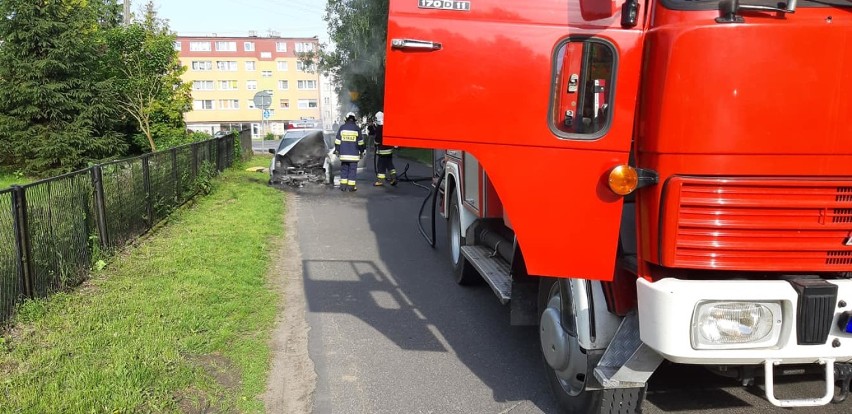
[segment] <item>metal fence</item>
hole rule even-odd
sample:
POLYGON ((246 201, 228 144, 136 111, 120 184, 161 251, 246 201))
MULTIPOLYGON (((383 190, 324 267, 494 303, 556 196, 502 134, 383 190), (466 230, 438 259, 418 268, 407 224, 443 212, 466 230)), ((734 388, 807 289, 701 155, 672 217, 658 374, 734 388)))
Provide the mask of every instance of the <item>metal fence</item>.
POLYGON ((173 210, 195 196, 208 179, 232 165, 237 137, 231 135, 132 158, 95 165, 90 168, 24 185, 0 190, 0 322, 5 322, 13 312, 16 305, 26 298, 37 298, 82 283, 95 261, 106 256, 148 231, 173 210))

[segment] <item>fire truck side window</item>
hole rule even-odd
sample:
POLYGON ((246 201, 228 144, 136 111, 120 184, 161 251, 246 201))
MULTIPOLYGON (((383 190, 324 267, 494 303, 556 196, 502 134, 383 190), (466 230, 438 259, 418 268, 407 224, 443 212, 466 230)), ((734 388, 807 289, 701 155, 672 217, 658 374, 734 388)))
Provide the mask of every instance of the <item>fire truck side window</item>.
POLYGON ((612 90, 615 59, 612 47, 602 41, 591 39, 572 39, 559 48, 555 57, 555 72, 551 116, 552 124, 558 135, 573 139, 591 139, 599 137, 607 127, 611 116, 610 105, 612 97, 612 90))

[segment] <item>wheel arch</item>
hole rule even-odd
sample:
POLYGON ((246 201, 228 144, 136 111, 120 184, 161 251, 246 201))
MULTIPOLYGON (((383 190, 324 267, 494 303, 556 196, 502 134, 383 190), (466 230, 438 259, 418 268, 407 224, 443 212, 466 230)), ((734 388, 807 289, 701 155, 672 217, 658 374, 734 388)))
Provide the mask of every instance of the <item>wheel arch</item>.
POLYGON ((449 197, 456 197, 459 206, 460 216, 460 222, 463 236, 469 227, 475 222, 478 217, 475 214, 465 207, 462 196, 463 190, 463 183, 459 178, 461 175, 461 168, 456 161, 447 161, 445 168, 445 176, 444 180, 446 184, 446 195, 443 201, 443 211, 447 213, 449 206, 449 197))

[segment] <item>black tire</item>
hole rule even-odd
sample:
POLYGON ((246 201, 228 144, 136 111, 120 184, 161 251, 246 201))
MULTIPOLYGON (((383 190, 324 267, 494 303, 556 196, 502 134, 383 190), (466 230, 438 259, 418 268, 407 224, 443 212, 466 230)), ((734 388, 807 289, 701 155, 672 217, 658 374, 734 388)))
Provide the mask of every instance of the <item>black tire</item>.
POLYGON ((556 358, 552 355, 546 355, 546 352, 560 352, 546 338, 546 330, 553 330, 553 324, 554 310, 558 315, 559 303, 562 299, 559 291, 558 278, 544 278, 540 279, 538 299, 539 309, 539 330, 544 370, 553 395, 562 412, 576 414, 600 412, 601 406, 604 396, 604 392, 600 390, 588 390, 585 386, 586 381, 594 376, 593 367, 589 366, 585 350, 580 347, 575 334, 565 333, 566 342, 571 345, 562 347, 571 350, 563 353, 568 355, 565 369, 558 372, 548 361, 548 357, 556 358), (545 311, 549 312, 548 318, 544 318, 545 311))
POLYGON ((460 208, 455 191, 451 193, 448 211, 447 230, 448 244, 450 251, 450 256, 454 277, 456 281, 459 285, 472 285, 481 283, 482 279, 473 266, 469 263, 461 252, 461 246, 465 246, 465 238, 462 232, 460 218, 460 208))

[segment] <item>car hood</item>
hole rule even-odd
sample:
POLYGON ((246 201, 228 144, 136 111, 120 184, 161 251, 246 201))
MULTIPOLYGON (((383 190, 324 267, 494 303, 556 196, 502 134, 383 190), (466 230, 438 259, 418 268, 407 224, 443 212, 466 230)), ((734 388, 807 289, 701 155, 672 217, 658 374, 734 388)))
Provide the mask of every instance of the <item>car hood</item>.
POLYGON ((324 140, 322 131, 310 133, 286 146, 276 153, 280 157, 281 161, 289 166, 300 168, 322 167, 329 152, 324 140))

